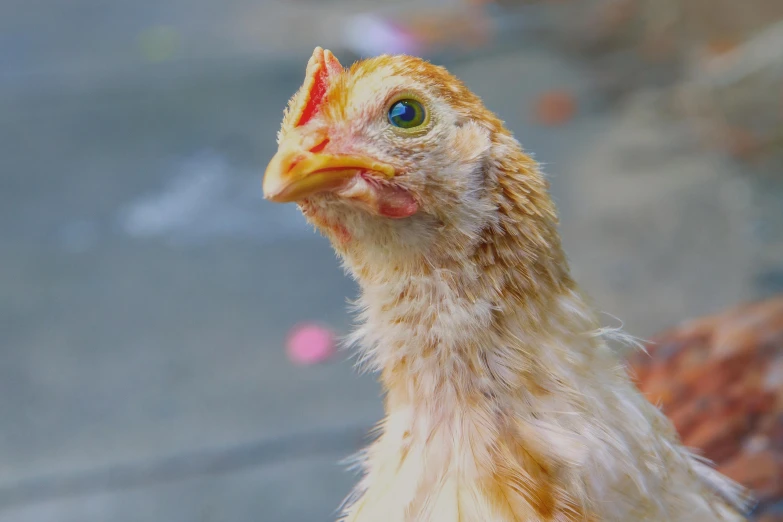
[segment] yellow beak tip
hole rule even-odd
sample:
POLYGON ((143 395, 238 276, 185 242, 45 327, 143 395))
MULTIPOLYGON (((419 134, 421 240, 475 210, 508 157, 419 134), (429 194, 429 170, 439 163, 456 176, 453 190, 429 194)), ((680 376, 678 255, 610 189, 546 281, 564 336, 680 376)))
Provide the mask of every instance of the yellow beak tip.
POLYGON ((266 189, 263 191, 264 199, 271 202, 280 203, 287 202, 283 195, 283 190, 279 189, 277 190, 270 190, 266 189))

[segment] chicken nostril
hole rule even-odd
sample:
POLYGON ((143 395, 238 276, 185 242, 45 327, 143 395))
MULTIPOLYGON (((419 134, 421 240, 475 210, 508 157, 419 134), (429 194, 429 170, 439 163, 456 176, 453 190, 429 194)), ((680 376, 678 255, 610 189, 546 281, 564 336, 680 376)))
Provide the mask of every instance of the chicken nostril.
MULTIPOLYGON (((302 154, 299 154, 290 161, 287 168, 286 173, 289 173, 295 169, 295 167, 305 159, 306 155, 302 154)), ((318 153, 323 151, 329 142, 328 137, 317 144, 308 151, 310 153, 318 153)))
POLYGON ((290 173, 298 164, 299 163, 304 160, 303 156, 300 155, 296 157, 290 162, 286 171, 286 173, 290 173))
POLYGON ((318 153, 323 151, 328 143, 329 143, 329 139, 327 138, 322 141, 310 149, 309 152, 314 153, 318 153))

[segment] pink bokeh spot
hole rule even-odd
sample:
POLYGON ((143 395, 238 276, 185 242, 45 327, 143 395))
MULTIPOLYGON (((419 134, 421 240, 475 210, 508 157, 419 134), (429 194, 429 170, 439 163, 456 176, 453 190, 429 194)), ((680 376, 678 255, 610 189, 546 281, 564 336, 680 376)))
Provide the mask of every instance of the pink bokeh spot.
POLYGON ((330 329, 315 323, 304 323, 294 327, 290 332, 287 341, 287 353, 292 362, 302 365, 311 365, 326 361, 335 355, 336 351, 335 335, 330 329))

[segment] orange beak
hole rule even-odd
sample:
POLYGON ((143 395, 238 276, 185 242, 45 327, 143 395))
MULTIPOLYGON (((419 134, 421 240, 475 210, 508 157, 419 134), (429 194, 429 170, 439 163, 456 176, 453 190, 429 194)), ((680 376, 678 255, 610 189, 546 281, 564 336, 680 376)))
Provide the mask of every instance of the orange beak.
POLYGON ((322 135, 305 134, 299 129, 293 129, 280 144, 278 151, 268 164, 263 178, 263 189, 265 198, 271 201, 283 203, 301 200, 313 194, 338 190, 346 185, 353 177, 362 172, 368 172, 376 176, 391 178, 396 174, 392 166, 361 155, 341 155, 321 152, 328 142, 322 135))

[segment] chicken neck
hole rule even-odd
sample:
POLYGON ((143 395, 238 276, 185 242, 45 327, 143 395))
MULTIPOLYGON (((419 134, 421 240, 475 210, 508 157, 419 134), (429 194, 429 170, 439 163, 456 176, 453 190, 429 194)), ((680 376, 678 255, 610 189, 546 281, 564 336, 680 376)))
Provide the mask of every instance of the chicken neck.
MULTIPOLYGON (((371 269, 359 256, 346 255, 346 262, 362 285, 360 323, 354 339, 363 350, 362 362, 379 371, 385 394, 386 415, 379 428, 379 439, 363 454, 364 477, 347 512, 347 521, 383 520, 622 521, 738 520, 734 515, 709 508, 711 471, 679 447, 671 423, 634 388, 624 368, 606 342, 595 313, 573 282, 559 240, 554 208, 534 164, 519 153, 518 169, 499 176, 494 198, 501 215, 477 239, 458 248, 438 249, 449 254, 371 269), (668 488, 671 483, 680 484, 677 492, 668 488), (694 509, 678 511, 689 503, 694 509)), ((730 487, 717 480, 714 488, 730 487)))

